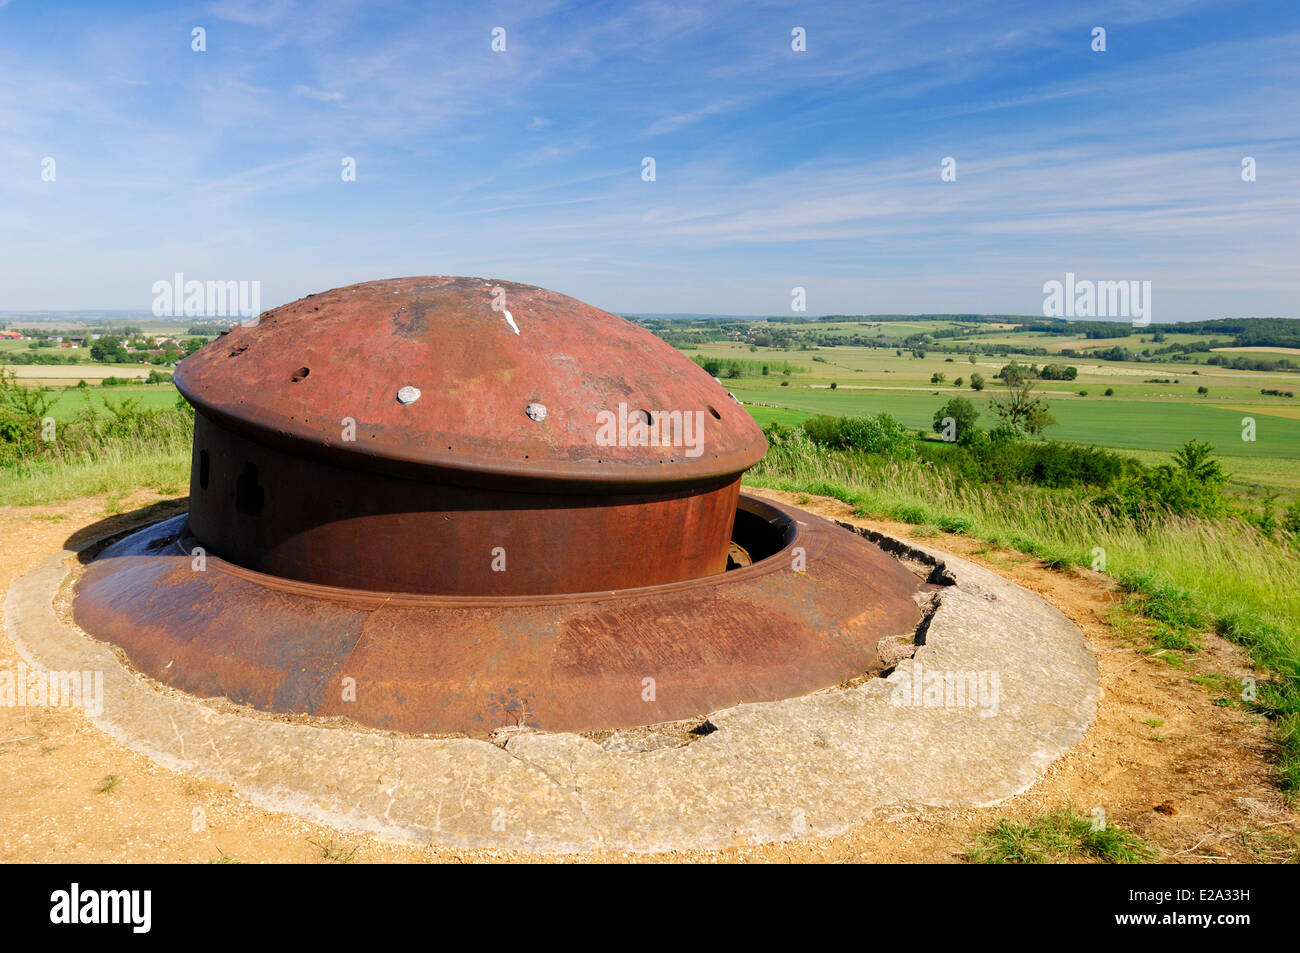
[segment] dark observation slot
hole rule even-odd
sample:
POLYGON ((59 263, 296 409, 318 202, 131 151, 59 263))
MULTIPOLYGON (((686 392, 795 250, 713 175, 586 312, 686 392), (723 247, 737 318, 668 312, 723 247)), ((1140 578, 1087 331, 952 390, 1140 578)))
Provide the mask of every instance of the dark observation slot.
POLYGON ((258 482, 258 472, 257 467, 250 463, 246 463, 243 471, 237 479, 236 488, 236 511, 242 514, 252 516, 260 515, 263 509, 265 492, 258 482))

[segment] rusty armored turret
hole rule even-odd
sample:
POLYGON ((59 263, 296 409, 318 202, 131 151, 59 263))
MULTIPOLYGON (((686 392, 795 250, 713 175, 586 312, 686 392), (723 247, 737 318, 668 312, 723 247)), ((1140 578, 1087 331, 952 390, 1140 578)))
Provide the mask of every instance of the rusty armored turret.
POLYGON ((820 688, 880 667, 877 641, 915 628, 917 578, 877 547, 817 517, 740 494, 741 476, 767 449, 751 416, 702 368, 663 341, 622 318, 545 289, 499 280, 429 277, 371 282, 308 297, 271 311, 209 344, 180 364, 175 383, 196 411, 189 514, 155 525, 109 547, 87 567, 73 608, 88 633, 119 645, 142 672, 184 690, 276 712, 340 716, 399 731, 482 734, 507 723, 576 730, 630 726, 691 717, 737 702, 779 698, 820 688))

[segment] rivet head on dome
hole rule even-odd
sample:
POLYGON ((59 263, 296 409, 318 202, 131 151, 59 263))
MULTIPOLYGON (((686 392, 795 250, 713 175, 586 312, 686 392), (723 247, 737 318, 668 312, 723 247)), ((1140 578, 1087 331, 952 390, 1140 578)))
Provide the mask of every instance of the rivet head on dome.
POLYGON ((408 385, 399 389, 396 396, 398 401, 403 404, 409 404, 415 402, 420 398, 421 394, 420 389, 408 385))

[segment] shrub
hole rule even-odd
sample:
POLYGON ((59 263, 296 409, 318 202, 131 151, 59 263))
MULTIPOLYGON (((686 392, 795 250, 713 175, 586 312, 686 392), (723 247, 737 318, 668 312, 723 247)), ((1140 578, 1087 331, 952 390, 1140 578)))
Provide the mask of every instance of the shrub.
POLYGON ((1112 451, 1089 446, 1017 439, 1001 424, 990 435, 977 430, 977 436, 957 448, 939 448, 932 444, 925 448, 926 458, 955 472, 966 481, 975 484, 1029 484, 1052 487, 1086 486, 1101 489, 1111 487, 1134 464, 1112 451))
POLYGON ((872 417, 841 418, 821 416, 807 420, 801 426, 814 443, 830 448, 878 454, 897 460, 910 459, 916 454, 915 441, 911 434, 889 414, 882 413, 872 417))
POLYGON ((977 428, 975 423, 980 413, 970 400, 959 397, 953 397, 935 411, 932 423, 933 431, 943 434, 945 430, 945 419, 951 419, 954 425, 953 432, 956 443, 967 444, 974 439, 977 428))
POLYGON ((1282 527, 1292 533, 1300 535, 1300 497, 1285 510, 1282 519, 1282 527))
POLYGON ((1222 515, 1228 506, 1224 493, 1227 478, 1220 465, 1209 456, 1213 448, 1208 444, 1188 440, 1175 454, 1172 462, 1152 468, 1136 468, 1093 502, 1114 514, 1126 517, 1140 524, 1148 524, 1164 512, 1184 516, 1214 517, 1222 515))

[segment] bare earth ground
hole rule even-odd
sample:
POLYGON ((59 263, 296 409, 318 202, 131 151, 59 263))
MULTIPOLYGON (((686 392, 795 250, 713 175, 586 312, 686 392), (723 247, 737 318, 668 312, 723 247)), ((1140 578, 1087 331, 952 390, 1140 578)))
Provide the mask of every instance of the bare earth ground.
MULTIPOLYGON (((1051 571, 1024 555, 992 551, 960 535, 925 537, 924 544, 962 554, 1040 594, 1071 617, 1086 634, 1099 659, 1103 693, 1096 722, 1085 738, 1027 793, 993 808, 909 813, 873 820, 842 836, 755 847, 658 855, 593 854, 564 859, 611 861, 776 862, 953 862, 998 818, 1026 820, 1067 804, 1086 815, 1101 807, 1110 820, 1151 840, 1174 862, 1282 860, 1294 851, 1298 818, 1282 804, 1269 754, 1270 730, 1257 716, 1214 704, 1217 694, 1189 680, 1195 672, 1252 675, 1250 662, 1238 648, 1206 632, 1203 649, 1187 669, 1150 657, 1150 643, 1107 622, 1118 596, 1102 576, 1051 571), (1158 728, 1143 723, 1146 719, 1164 719, 1158 728)), ((76 708, 0 708, 0 862, 207 862, 225 857, 244 862, 475 862, 555 859, 503 851, 463 851, 405 845, 338 831, 253 807, 228 788, 163 769, 99 733, 76 708), (121 779, 111 791, 96 792, 110 774, 121 779)), ((112 515, 101 497, 42 507, 0 507, 0 591, 83 527, 94 526, 94 536, 114 532, 140 520, 140 508, 156 504, 150 520, 177 511, 184 505, 141 490, 122 501, 123 515, 112 515)), ((849 508, 838 501, 753 490, 833 518, 849 518, 849 508)), ((0 638, 0 670, 14 670, 19 660, 11 641, 0 638)), ((859 523, 907 539, 911 526, 861 519, 859 523)))

